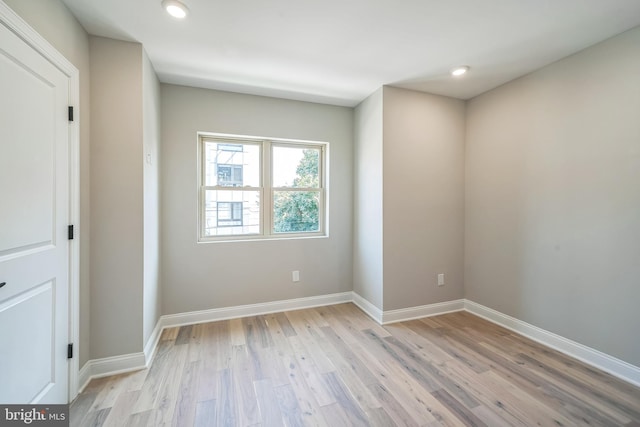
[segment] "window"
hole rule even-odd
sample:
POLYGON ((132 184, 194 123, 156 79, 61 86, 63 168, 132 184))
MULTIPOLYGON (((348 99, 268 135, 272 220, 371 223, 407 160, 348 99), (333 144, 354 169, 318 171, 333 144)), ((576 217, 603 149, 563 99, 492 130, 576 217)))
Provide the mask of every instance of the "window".
POLYGON ((200 172, 200 196, 199 201, 200 241, 316 236, 325 235, 326 178, 325 169, 326 143, 274 140, 206 134, 201 134, 199 138, 200 172))

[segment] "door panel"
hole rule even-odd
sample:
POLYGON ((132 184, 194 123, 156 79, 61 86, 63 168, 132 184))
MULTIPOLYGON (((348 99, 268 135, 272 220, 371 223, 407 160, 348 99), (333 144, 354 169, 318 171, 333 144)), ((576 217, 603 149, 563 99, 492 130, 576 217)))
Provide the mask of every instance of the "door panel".
POLYGON ((10 390, 3 388, 0 394, 0 402, 31 402, 42 394, 46 394, 55 383, 55 372, 53 368, 55 361, 51 360, 51 350, 54 345, 54 338, 51 326, 56 321, 53 317, 55 300, 55 285, 53 281, 49 281, 5 301, 0 306, 0 324, 28 325, 28 334, 21 327, 7 328, 3 330, 3 338, 0 342, 0 354, 6 355, 7 359, 0 367, 0 376, 3 380, 16 386, 10 390), (32 366, 29 375, 23 375, 22 371, 11 368, 20 365, 32 366), (38 313, 38 321, 34 322, 33 313, 38 313), (11 350, 19 348, 20 352, 11 350))
POLYGON ((6 83, 3 84, 2 121, 0 152, 0 163, 3 167, 0 171, 0 190, 3 206, 21 207, 17 209, 0 209, 0 223, 15 225, 10 228, 3 228, 3 234, 0 243, 0 255, 27 248, 31 248, 52 243, 54 200, 52 175, 55 162, 54 154, 56 134, 52 133, 55 117, 51 109, 56 95, 54 87, 13 58, 6 55, 0 55, 0 74, 6 83))
POLYGON ((0 290, 0 403, 66 403, 68 399, 68 365, 66 349, 69 338, 69 243, 65 235, 69 219, 69 128, 67 117, 69 94, 69 78, 0 22, 0 133, 0 282, 7 283, 0 290))

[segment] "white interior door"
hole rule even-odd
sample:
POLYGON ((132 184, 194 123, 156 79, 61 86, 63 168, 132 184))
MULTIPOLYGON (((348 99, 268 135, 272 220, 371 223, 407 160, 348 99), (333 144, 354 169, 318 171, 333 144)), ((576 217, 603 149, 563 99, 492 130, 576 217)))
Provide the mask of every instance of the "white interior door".
POLYGON ((69 382, 67 347, 69 340, 69 243, 67 235, 69 220, 69 130, 67 111, 69 103, 69 78, 0 22, 0 284, 4 284, 0 289, 0 403, 67 403, 69 382))

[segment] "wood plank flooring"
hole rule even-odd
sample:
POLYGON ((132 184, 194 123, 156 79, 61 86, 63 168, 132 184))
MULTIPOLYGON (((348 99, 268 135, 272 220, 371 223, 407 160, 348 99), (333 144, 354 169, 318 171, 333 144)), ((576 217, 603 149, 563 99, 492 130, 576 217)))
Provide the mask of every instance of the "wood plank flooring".
POLYGON ((71 426, 181 426, 405 426, 640 426, 640 389, 607 374, 468 313, 461 312, 382 326, 378 325, 351 303, 173 328, 164 331, 152 366, 146 370, 93 380, 71 406, 71 426))

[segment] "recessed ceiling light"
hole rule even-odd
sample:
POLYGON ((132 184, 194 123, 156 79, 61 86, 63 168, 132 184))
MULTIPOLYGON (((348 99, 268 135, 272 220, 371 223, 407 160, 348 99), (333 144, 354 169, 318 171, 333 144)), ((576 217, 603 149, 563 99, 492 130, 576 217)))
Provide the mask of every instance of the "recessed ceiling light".
POLYGON ((454 76, 460 76, 464 75, 468 71, 470 67, 468 66, 460 66, 451 70, 451 75, 454 76))
POLYGON ((178 0, 162 0, 162 5, 165 10, 172 16, 179 19, 182 19, 186 17, 188 13, 188 9, 185 4, 178 0))

